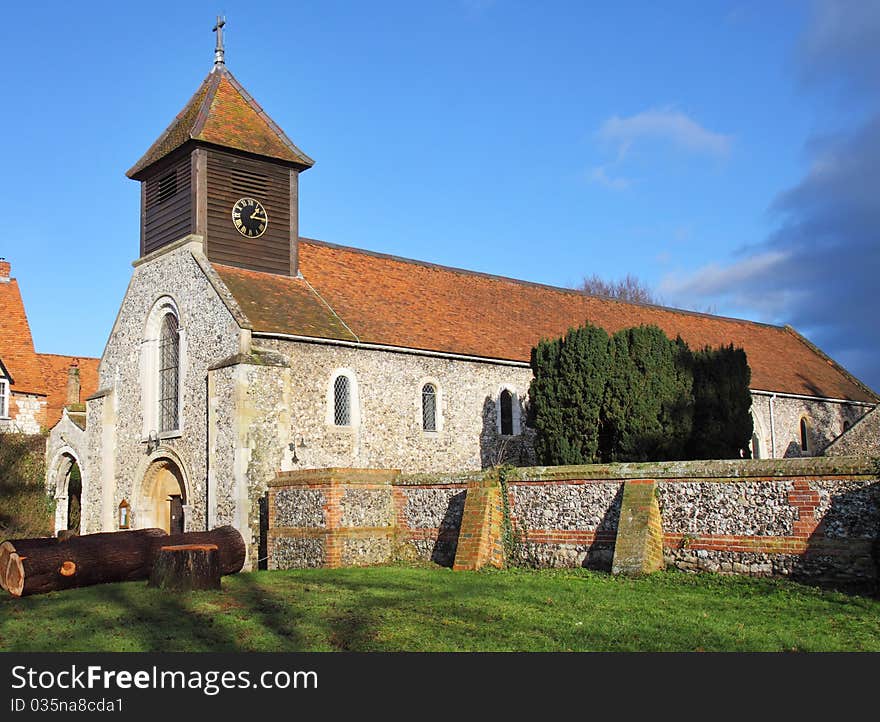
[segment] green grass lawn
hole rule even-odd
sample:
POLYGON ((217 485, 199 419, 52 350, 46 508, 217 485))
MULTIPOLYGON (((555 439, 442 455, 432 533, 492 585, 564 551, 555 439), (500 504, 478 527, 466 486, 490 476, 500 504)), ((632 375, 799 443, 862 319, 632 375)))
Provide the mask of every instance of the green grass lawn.
POLYGON ((402 651, 510 650, 514 651, 687 650, 880 650, 880 600, 819 590, 786 581, 665 572, 634 580, 583 570, 517 570, 458 573, 439 568, 383 567, 363 569, 323 569, 241 574, 224 578, 222 591, 172 594, 148 588, 145 582, 105 585, 20 599, 5 596, 0 603, 0 649, 11 651, 294 651, 321 650, 402 651))

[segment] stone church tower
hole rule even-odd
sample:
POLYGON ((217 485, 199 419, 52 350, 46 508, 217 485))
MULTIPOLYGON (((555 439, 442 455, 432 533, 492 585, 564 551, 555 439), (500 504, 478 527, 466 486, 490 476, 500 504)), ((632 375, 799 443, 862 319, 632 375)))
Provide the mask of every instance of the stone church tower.
MULTIPOLYGON (((298 274, 298 175, 314 164, 269 117, 226 67, 220 20, 214 65, 191 99, 127 175, 141 184, 140 252, 133 277, 103 357, 100 391, 89 399, 87 466, 83 481, 84 531, 157 526, 172 532, 208 528, 231 522, 247 532, 259 510, 259 494, 247 487, 248 457, 254 445, 245 437, 259 426, 261 414, 254 410, 253 395, 283 396, 289 368, 284 360, 256 353, 251 345, 250 324, 214 270, 213 264, 292 277, 298 274)), ((280 466, 286 436, 272 438, 275 454, 270 466, 280 466)))
MULTIPOLYGON (((877 404, 877 395, 792 329, 586 295, 580 292, 410 260, 300 237, 298 226, 298 176, 314 164, 269 117, 225 66, 220 22, 214 66, 188 103, 127 175, 142 185, 140 253, 100 363, 98 391, 87 399, 86 428, 76 452, 81 462, 82 533, 154 526, 176 532, 233 524, 249 543, 249 565, 258 564, 262 506, 268 483, 279 471, 335 467, 400 469, 415 472, 451 472, 533 462, 533 430, 527 426, 526 402, 531 375, 529 353, 539 339, 557 337, 588 319, 612 332, 632 325, 653 324, 697 347, 733 343, 745 349, 751 366, 755 456, 815 455, 877 404)), ((294 510, 306 521, 324 514, 321 506, 294 510)), ((59 449, 65 430, 56 428, 48 444, 59 449)))

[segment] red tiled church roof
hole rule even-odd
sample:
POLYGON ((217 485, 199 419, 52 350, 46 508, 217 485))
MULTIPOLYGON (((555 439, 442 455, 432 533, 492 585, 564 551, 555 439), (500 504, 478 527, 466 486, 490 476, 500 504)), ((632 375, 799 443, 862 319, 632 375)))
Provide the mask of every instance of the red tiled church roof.
POLYGON ((223 64, 216 64, 197 91, 171 124, 126 175, 135 179, 140 172, 192 139, 292 163, 304 168, 311 167, 315 162, 299 149, 272 120, 223 64))
POLYGON ((355 336, 309 286, 304 279, 254 271, 218 264, 212 265, 235 298, 242 310, 249 319, 260 319, 260 331, 281 333, 294 333, 290 329, 295 328, 298 335, 320 338, 355 341, 355 336))
POLYGON ((35 351, 31 333, 17 281, 12 278, 7 281, 0 281, 0 359, 12 378, 11 390, 15 392, 42 395, 46 395, 46 386, 41 363, 35 351))
POLYGON ((593 296, 574 291, 429 264, 301 238, 298 258, 304 281, 266 273, 215 266, 253 325, 254 331, 347 340, 353 336, 360 342, 497 359, 529 362, 531 348, 541 339, 562 336, 568 329, 588 321, 613 332, 626 327, 654 323, 672 338, 679 335, 693 348, 733 344, 745 349, 752 372, 751 388, 794 394, 875 402, 878 396, 792 329, 593 296))
POLYGON ((74 364, 79 368, 80 382, 80 402, 84 403, 85 399, 98 390, 98 367, 101 359, 86 357, 80 357, 51 354, 37 354, 42 364, 46 381, 47 395, 46 427, 51 428, 60 420, 62 411, 67 401, 67 385, 69 368, 74 364))

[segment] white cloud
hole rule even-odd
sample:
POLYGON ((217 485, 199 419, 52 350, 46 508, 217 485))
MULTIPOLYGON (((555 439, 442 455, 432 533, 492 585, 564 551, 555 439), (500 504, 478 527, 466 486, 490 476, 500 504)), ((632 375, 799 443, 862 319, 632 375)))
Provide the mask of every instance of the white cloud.
POLYGON ((791 255, 786 251, 770 250, 746 258, 730 265, 711 264, 687 275, 669 274, 663 278, 657 290, 675 306, 691 307, 720 302, 728 306, 756 311, 766 319, 774 318, 793 302, 794 290, 783 283, 773 284, 773 278, 780 278, 791 255), (756 288, 761 288, 760 292, 756 294, 756 288))
POLYGON ((620 191, 628 189, 632 183, 629 179, 619 176, 615 177, 608 174, 606 170, 607 166, 597 166, 590 170, 589 177, 591 181, 610 189, 620 191))
POLYGON ((632 145, 638 141, 653 140, 670 143, 687 151, 716 156, 726 156, 730 151, 733 140, 732 136, 714 132, 707 129, 682 112, 671 108, 648 109, 630 117, 612 116, 605 121, 596 133, 598 139, 604 142, 617 144, 619 156, 624 156, 632 145))

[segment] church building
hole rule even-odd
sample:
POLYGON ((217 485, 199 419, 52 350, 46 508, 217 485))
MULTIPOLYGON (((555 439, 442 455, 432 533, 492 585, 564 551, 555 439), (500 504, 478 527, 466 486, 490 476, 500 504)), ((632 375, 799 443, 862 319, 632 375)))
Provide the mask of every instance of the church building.
POLYGON ((745 349, 751 367, 755 457, 815 455, 877 404, 877 395, 793 329, 587 295, 582 292, 435 265, 301 237, 298 228, 300 178, 314 163, 268 116, 225 65, 220 22, 214 67, 172 123, 127 174, 141 186, 141 231, 138 258, 100 363, 98 390, 86 400, 86 431, 77 445, 61 440, 56 426, 48 442, 49 487, 58 498, 64 498, 63 480, 54 470, 63 454, 74 455, 82 470, 82 533, 151 526, 177 532, 234 524, 251 544, 252 560, 260 529, 260 505, 269 481, 279 471, 301 468, 348 467, 394 468, 414 472, 458 471, 533 462, 532 431, 525 423, 531 347, 588 320, 610 331, 651 323, 697 347, 732 343, 745 349))

